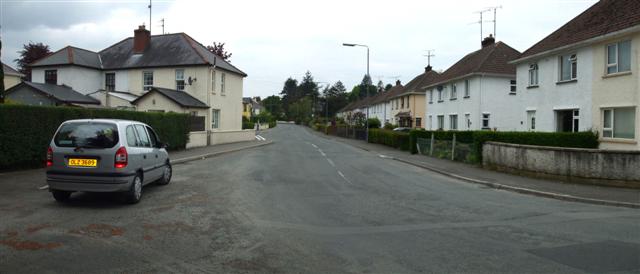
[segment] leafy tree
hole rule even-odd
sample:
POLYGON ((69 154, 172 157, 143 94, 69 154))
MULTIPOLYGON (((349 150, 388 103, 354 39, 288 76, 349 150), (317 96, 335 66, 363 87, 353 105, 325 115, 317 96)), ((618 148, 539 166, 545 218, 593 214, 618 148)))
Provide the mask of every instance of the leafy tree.
POLYGON ((305 97, 293 103, 289 107, 289 111, 288 115, 289 119, 293 119, 297 124, 306 124, 311 120, 312 116, 312 100, 305 97))
POLYGON ((386 91, 391 90, 389 89, 393 88, 393 85, 391 84, 387 84, 384 89, 386 91))
POLYGON ((280 94, 282 95, 282 103, 283 111, 286 117, 290 117, 290 113, 289 108, 291 104, 297 101, 299 97, 298 90, 298 81, 292 78, 288 78, 285 82, 282 90, 280 94))
MULTIPOLYGON (((3 68, 4 67, 0 62, 0 104, 3 104, 5 95, 4 96, 5 91, 4 82, 4 73, 3 68)), ((0 39, 0 59, 1 57, 2 43, 0 39)))
POLYGON ((24 80, 31 81, 31 69, 28 65, 39 59, 43 58, 47 56, 51 53, 49 46, 42 43, 37 43, 29 42, 28 44, 24 44, 22 50, 17 52, 20 54, 20 58, 13 60, 17 63, 20 72, 25 75, 24 80))
POLYGON ((267 111, 268 111, 273 115, 275 119, 282 119, 284 114, 283 111, 281 98, 278 96, 273 95, 268 97, 267 97, 261 101, 261 103, 267 111))
POLYGON ((328 113, 329 117, 334 117, 337 111, 341 109, 349 103, 348 95, 344 86, 342 82, 338 81, 324 92, 323 94, 328 105, 328 113))
POLYGON ((226 61, 230 61, 230 59, 232 55, 233 54, 229 52, 223 47, 225 47, 225 43, 220 42, 222 43, 213 42, 213 45, 210 45, 206 47, 209 51, 224 59, 226 61))
POLYGON ((377 87, 373 85, 371 79, 369 75, 365 75, 362 80, 360 85, 359 91, 358 98, 362 99, 368 96, 372 96, 376 95, 378 91, 377 87))

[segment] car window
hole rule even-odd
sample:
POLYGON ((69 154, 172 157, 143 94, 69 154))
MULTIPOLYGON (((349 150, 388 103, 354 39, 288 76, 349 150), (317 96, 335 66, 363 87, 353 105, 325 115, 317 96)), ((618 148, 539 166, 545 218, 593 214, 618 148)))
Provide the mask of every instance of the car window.
POLYGON ((130 146, 138 146, 140 142, 137 137, 135 133, 135 130, 133 126, 129 125, 128 127, 127 125, 126 132, 127 144, 130 146))
POLYGON ((116 124, 108 123, 82 122, 70 122, 63 125, 54 138, 54 143, 59 147, 75 147, 98 148, 112 148, 117 144, 119 140, 117 128, 116 124))
POLYGON ((151 128, 147 126, 146 128, 149 135, 150 141, 152 147, 157 147, 158 141, 158 139, 155 133, 151 128))
POLYGON ((136 132, 140 141, 140 144, 137 146, 144 147, 150 147, 151 145, 149 138, 143 125, 135 125, 136 132))

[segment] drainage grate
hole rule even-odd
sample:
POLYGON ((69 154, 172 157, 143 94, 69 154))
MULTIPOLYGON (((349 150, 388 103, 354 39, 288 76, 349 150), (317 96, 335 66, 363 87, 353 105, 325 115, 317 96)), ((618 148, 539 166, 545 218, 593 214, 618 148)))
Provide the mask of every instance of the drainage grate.
POLYGON ((529 250, 530 253, 556 262, 588 272, 595 273, 622 271, 640 270, 640 245, 636 244, 617 241, 604 241, 599 242, 579 244, 550 248, 545 248, 529 250))

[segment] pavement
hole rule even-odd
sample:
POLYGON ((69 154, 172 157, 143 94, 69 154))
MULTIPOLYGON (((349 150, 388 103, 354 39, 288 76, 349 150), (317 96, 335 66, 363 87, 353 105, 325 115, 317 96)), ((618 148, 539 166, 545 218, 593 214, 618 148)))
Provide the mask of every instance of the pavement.
POLYGON ((378 155, 423 168, 465 181, 483 185, 489 187, 550 198, 588 203, 635 208, 640 208, 640 189, 632 189, 573 183, 557 180, 550 180, 521 176, 484 169, 480 166, 420 155, 410 153, 385 146, 352 139, 326 135, 312 130, 307 129, 315 135, 344 143, 378 155))
POLYGON ((638 273, 640 269, 640 211, 636 209, 589 204, 545 198, 489 188, 377 155, 338 141, 319 137, 299 126, 281 124, 262 135, 273 144, 174 165, 174 178, 168 186, 145 186, 142 201, 135 205, 122 204, 120 194, 75 193, 67 203, 56 203, 47 191, 37 190, 44 182, 44 171, 34 170, 0 174, 0 273, 451 273, 638 273))

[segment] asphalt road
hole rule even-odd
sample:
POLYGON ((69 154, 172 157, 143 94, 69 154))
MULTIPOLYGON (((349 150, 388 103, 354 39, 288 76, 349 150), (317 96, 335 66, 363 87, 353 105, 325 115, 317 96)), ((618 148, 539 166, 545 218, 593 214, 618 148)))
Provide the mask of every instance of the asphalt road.
POLYGON ((607 273, 638 273, 640 269, 640 210, 567 202, 490 189, 462 182, 392 160, 334 141, 320 138, 297 126, 282 124, 262 135, 276 144, 174 166, 174 179, 169 186, 146 186, 142 203, 133 206, 120 204, 119 196, 110 194, 76 194, 68 204, 56 203, 47 191, 37 189, 45 183, 43 170, 0 174, 0 273, 111 273, 115 272, 138 273, 243 273, 247 272, 328 273, 607 273))

